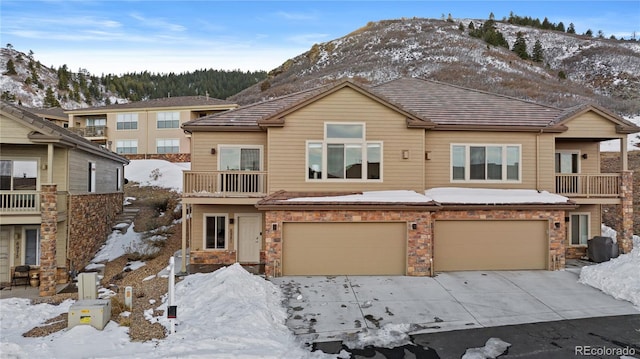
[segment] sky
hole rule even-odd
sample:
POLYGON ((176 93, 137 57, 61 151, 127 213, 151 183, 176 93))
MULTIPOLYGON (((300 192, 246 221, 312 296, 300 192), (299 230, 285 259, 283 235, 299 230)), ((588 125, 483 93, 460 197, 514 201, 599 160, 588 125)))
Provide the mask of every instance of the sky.
POLYGON ((156 73, 179 73, 211 68, 215 69, 251 71, 274 69, 289 59, 305 52, 314 44, 339 38, 373 21, 406 17, 441 18, 450 14, 456 19, 487 19, 492 12, 498 20, 509 16, 511 10, 517 15, 549 20, 554 23, 574 24, 578 34, 591 29, 595 35, 601 29, 607 38, 613 34, 618 38, 640 37, 640 0, 606 1, 573 0, 569 1, 425 1, 310 1, 120 0, 1 0, 0 5, 0 36, 3 48, 9 43, 17 50, 27 53, 31 50, 44 65, 58 67, 65 64, 74 72, 82 68, 95 75, 148 71, 156 73))

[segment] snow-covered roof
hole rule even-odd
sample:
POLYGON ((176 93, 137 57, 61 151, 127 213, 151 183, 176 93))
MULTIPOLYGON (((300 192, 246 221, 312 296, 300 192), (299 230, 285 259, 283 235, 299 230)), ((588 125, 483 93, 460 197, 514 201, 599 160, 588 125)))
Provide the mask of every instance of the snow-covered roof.
POLYGON ((442 188, 433 188, 425 191, 425 196, 434 201, 444 204, 559 204, 566 203, 570 200, 566 197, 545 191, 513 189, 496 189, 440 187, 442 188))
POLYGON ((371 191, 355 194, 332 196, 299 197, 287 199, 286 202, 340 202, 351 203, 356 202, 379 203, 424 203, 431 202, 431 199, 414 191, 404 190, 391 190, 387 191, 371 191))

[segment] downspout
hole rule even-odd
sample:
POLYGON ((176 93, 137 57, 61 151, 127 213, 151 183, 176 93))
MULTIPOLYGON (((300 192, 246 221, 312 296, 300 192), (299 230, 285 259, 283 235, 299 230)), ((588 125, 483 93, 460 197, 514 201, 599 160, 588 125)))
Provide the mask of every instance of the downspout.
POLYGON ((540 155, 540 135, 542 134, 543 130, 541 129, 540 131, 536 133, 536 190, 540 191, 540 165, 539 161, 540 155))
POLYGON ((188 213, 187 207, 190 205, 183 203, 182 208, 182 235, 181 258, 181 266, 180 273, 187 274, 186 261, 187 237, 187 228, 189 224, 188 213))

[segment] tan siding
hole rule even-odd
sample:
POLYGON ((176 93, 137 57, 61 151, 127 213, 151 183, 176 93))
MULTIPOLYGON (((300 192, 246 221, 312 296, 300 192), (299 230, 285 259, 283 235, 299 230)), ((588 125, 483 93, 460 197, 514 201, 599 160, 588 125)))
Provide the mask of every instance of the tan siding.
POLYGON ((259 145, 263 146, 263 170, 267 171, 267 165, 266 136, 266 132, 193 132, 192 144, 191 170, 196 171, 213 171, 217 170, 218 154, 214 155, 211 154, 211 148, 218 150, 218 146, 222 144, 233 145, 259 145))
POLYGON ((600 116, 593 112, 588 112, 572 120, 565 124, 568 127, 567 131, 557 135, 558 138, 571 137, 581 137, 590 138, 597 137, 618 138, 622 138, 621 134, 616 133, 616 129, 614 123, 600 116))
POLYGON ((130 112, 120 112, 121 114, 128 113, 136 113, 138 116, 138 130, 117 130, 117 117, 118 113, 111 113, 107 114, 108 137, 111 142, 112 140, 112 150, 116 152, 117 142, 119 140, 138 140, 138 153, 154 153, 156 152, 144 152, 149 148, 149 143, 153 143, 153 147, 155 147, 155 139, 150 139, 147 133, 148 121, 148 112, 143 111, 143 112, 132 111, 130 112))
POLYGON ((557 151, 579 151, 580 155, 580 172, 588 174, 598 173, 600 172, 599 149, 599 142, 566 142, 558 141, 555 146, 557 151), (587 156, 586 160, 581 156, 586 154, 587 156))
POLYGON ((67 159, 69 151, 66 149, 54 148, 54 162, 53 177, 53 181, 57 186, 58 191, 66 191, 68 188, 68 163, 67 159))
POLYGON ((424 189, 422 174, 424 163, 424 131, 419 129, 407 129, 406 118, 400 114, 350 89, 343 89, 287 116, 284 128, 270 128, 268 133, 269 151, 269 188, 271 192, 283 189, 291 191, 317 191, 350 190, 354 191, 369 190, 404 189, 420 191, 424 189), (383 182, 360 181, 356 182, 306 182, 306 140, 324 140, 324 122, 366 122, 366 141, 383 141, 383 182), (409 150, 410 159, 402 159, 402 150, 409 150))
POLYGON ((22 125, 15 121, 0 115, 0 131, 2 135, 2 143, 31 143, 27 136, 32 130, 22 125))
MULTIPOLYGON (((430 151, 431 159, 426 161, 425 175, 427 188, 452 186, 457 187, 513 188, 524 188, 531 189, 536 188, 536 133, 520 133, 510 132, 506 133, 494 132, 450 131, 426 131, 426 151, 430 151), (450 176, 451 144, 512 144, 521 145, 522 169, 521 183, 506 182, 502 183, 483 183, 475 182, 471 183, 451 182, 450 176)), ((545 178, 543 183, 543 179, 550 170, 553 174, 553 166, 549 167, 553 160, 553 156, 548 149, 550 141, 544 136, 540 136, 540 175, 541 184, 548 185, 547 182, 552 182, 545 178)))
MULTIPOLYGON (((203 246, 204 224, 203 216, 205 213, 226 214, 228 215, 230 219, 234 217, 236 213, 259 213, 255 206, 240 206, 242 205, 230 206, 202 205, 194 205, 193 208, 191 226, 192 230, 191 237, 191 243, 190 248, 193 250, 202 250, 203 246)), ((230 223, 230 227, 228 235, 228 249, 233 250, 235 246, 234 239, 234 225, 230 223)))
MULTIPOLYGON (((1 159, 22 160, 38 160, 38 176, 37 185, 39 186, 47 182, 47 174, 48 169, 43 169, 43 164, 47 164, 47 146, 36 145, 20 146, 3 145, 1 148, 0 157, 1 159)), ((58 170, 54 168, 54 172, 58 170)))
POLYGON ((67 265, 66 261, 67 249, 67 221, 57 223, 56 246, 56 261, 58 267, 64 267, 67 265))
MULTIPOLYGON (((539 185, 536 189, 548 191, 552 193, 555 192, 555 160, 554 137, 550 135, 541 134, 538 136, 539 140, 538 144, 539 160, 539 185)), ((531 163, 526 163, 525 165, 534 169, 536 168, 535 162, 531 163)))
MULTIPOLYGON (((601 205, 597 204, 591 205, 580 205, 577 209, 568 211, 566 213, 567 218, 573 213, 590 213, 589 240, 595 236, 601 236, 601 226, 602 220, 601 209, 601 205)), ((568 221, 567 226, 567 246, 569 246, 571 241, 570 232, 570 224, 568 221)))

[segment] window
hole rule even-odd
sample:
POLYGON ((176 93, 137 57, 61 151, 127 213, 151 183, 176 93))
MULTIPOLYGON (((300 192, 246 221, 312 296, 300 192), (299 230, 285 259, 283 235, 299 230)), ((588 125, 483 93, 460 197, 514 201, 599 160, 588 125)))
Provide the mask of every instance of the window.
POLYGON ((260 171, 262 159, 261 158, 262 147, 258 146, 254 147, 248 146, 238 146, 220 145, 220 153, 218 167, 219 171, 232 171, 236 170, 249 171, 260 171))
POLYGON ((25 229, 25 265, 39 265, 40 255, 40 242, 39 229, 35 228, 31 229, 25 229))
POLYGON ((590 214, 571 214, 570 219, 571 245, 587 245, 589 236, 589 221, 590 214))
POLYGON ((157 139, 157 153, 159 154, 172 153, 179 153, 180 151, 180 143, 179 139, 157 139))
POLYGON ((520 181, 521 173, 520 175, 521 149, 520 145, 451 145, 451 181, 520 181))
POLYGON ((579 173, 579 152, 572 152, 559 152, 555 153, 555 172, 565 174, 572 174, 579 173))
POLYGON ((86 125, 87 127, 102 126, 102 127, 106 126, 106 118, 87 118, 86 121, 86 125))
POLYGON ((205 214, 205 230, 204 249, 226 249, 227 244, 228 215, 205 214))
POLYGON ((34 160, 0 160, 0 190, 37 190, 38 161, 34 160))
POLYGON ((157 112, 157 129, 174 128, 179 128, 179 122, 180 116, 179 112, 157 112))
POLYGON ((95 192, 96 190, 96 163, 94 162, 88 162, 88 183, 87 192, 95 192))
POLYGON ((138 113, 124 113, 117 115, 117 130, 138 130, 138 113))
POLYGON ((307 180, 332 180, 336 179, 349 180, 381 180, 382 142, 365 141, 365 124, 347 124, 325 123, 325 141, 307 141, 307 180))
POLYGON ((119 140, 117 141, 116 142, 116 152, 119 154, 137 154, 138 141, 136 140, 119 140))
POLYGON ((117 191, 121 191, 122 189, 122 169, 123 168, 120 167, 116 168, 116 189, 117 191))

